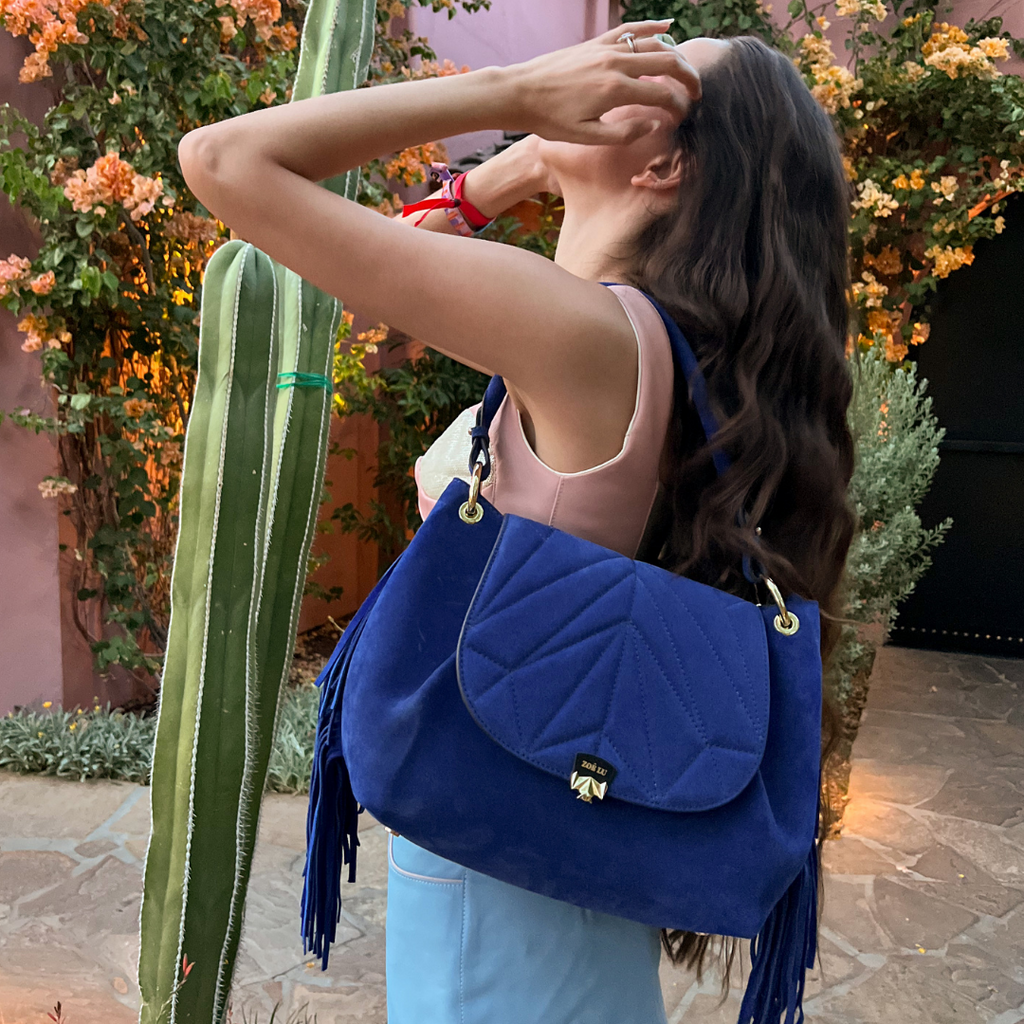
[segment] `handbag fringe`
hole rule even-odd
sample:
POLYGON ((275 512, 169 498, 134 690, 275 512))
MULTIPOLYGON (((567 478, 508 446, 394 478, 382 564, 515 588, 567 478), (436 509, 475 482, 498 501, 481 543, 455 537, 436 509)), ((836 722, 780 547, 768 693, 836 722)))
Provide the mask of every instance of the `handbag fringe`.
POLYGON ((782 1024, 802 1024, 804 1017, 802 1005, 805 981, 805 971, 813 968, 817 951, 816 943, 818 891, 818 868, 817 843, 813 843, 808 857, 800 873, 770 913, 762 929, 750 944, 751 971, 741 1006, 739 1024, 780 1024, 780 1016, 785 1013, 782 1024))
POLYGON ((335 940, 341 913, 341 875, 343 865, 348 864, 348 882, 355 882, 358 845, 358 817, 362 810, 353 792, 340 741, 342 698, 352 658, 367 619, 390 573, 390 568, 356 612, 316 682, 321 690, 307 817, 307 845, 301 920, 304 954, 311 952, 321 959, 322 969, 327 969, 330 946, 335 940))

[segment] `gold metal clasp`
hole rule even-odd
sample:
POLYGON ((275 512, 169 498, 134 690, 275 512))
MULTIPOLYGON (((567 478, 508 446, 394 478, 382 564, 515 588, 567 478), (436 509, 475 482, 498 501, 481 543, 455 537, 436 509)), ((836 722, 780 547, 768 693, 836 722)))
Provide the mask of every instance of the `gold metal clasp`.
POLYGON ((570 787, 577 792, 577 798, 590 804, 595 796, 600 800, 604 798, 608 788, 608 782, 599 782, 591 775, 583 775, 573 772, 570 778, 570 787))
POLYGON ((769 576, 764 576, 763 580, 770 592, 779 610, 779 614, 774 619, 774 628, 780 633, 787 636, 795 635, 800 626, 799 620, 795 613, 787 610, 782 594, 773 580, 769 576))
POLYGON ((610 763, 593 754, 577 753, 572 774, 569 781, 571 789, 576 791, 578 799, 591 804, 595 796, 598 800, 603 800, 611 783, 617 775, 617 769, 610 763))
POLYGON ((463 522, 471 525, 480 522, 483 516, 483 507, 478 504, 479 495, 482 479, 483 464, 478 462, 474 467, 470 485, 469 499, 459 508, 459 515, 463 522))

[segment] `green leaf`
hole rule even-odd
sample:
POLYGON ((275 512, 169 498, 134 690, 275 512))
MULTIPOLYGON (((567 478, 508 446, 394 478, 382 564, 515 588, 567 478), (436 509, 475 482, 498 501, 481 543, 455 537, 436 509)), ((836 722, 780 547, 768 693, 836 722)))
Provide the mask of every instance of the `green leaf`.
POLYGON ((75 224, 76 233, 80 238, 84 238, 92 234, 94 227, 94 220, 90 219, 79 218, 75 224))
POLYGON ((103 276, 98 268, 90 265, 83 269, 80 276, 83 288, 89 292, 93 297, 98 297, 103 285, 103 276))
POLYGON ((72 409, 80 411, 85 409, 89 406, 92 396, 87 393, 80 393, 70 396, 70 402, 72 409))

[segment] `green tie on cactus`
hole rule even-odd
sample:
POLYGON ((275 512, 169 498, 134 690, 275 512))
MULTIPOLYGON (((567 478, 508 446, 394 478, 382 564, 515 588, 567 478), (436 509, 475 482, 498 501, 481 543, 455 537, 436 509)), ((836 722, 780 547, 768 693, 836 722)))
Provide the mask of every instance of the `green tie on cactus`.
MULTIPOLYGON (((172 580, 172 604, 152 777, 152 829, 145 871, 139 975, 142 1024, 220 1024, 225 1018, 280 693, 289 668, 325 466, 330 408, 329 376, 342 306, 243 241, 223 244, 207 265, 202 296, 199 372, 186 438, 178 540, 172 580)), ((373 38, 375 0, 312 0, 304 26, 293 101, 357 86, 365 79, 373 38)), ((359 176, 353 171, 324 183, 326 187, 353 200, 359 176)))

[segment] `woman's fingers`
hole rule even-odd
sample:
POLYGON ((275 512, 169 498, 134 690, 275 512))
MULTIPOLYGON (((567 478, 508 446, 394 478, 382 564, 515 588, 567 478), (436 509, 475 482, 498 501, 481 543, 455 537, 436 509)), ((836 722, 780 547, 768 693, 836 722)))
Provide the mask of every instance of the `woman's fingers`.
POLYGON ((674 22, 673 18, 654 20, 626 23, 611 29, 596 37, 594 41, 600 43, 615 43, 625 32, 632 32, 637 39, 639 45, 640 38, 652 37, 659 33, 663 33, 674 22))
POLYGON ((701 84, 698 72, 681 55, 675 48, 669 47, 658 39, 644 40, 645 48, 634 53, 626 51, 613 57, 613 67, 618 71, 633 78, 646 77, 670 77, 681 83, 693 100, 699 100, 701 96, 701 84))
POLYGON ((665 81, 634 80, 627 78, 623 83, 620 95, 621 99, 616 101, 615 106, 623 106, 634 104, 660 108, 671 114, 676 121, 680 121, 689 115, 692 105, 692 99, 688 92, 678 84, 665 81))

